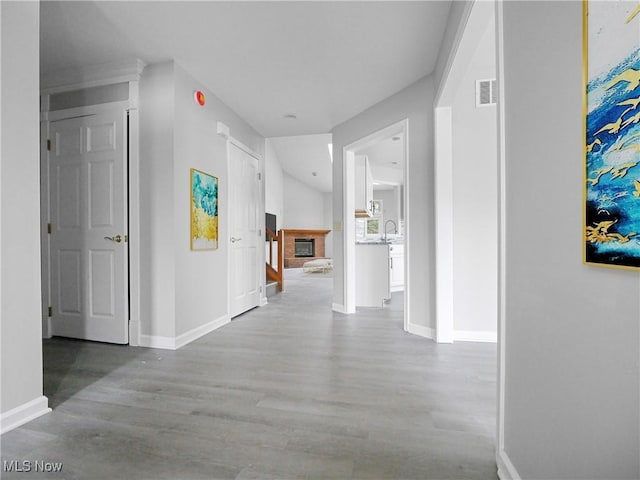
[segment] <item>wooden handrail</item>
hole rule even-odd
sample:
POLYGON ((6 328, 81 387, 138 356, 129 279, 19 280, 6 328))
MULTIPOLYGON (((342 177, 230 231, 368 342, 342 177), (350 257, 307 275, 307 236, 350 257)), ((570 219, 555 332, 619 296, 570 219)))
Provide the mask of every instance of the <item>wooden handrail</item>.
POLYGON ((267 228, 266 231, 267 237, 269 241, 269 259, 267 263, 267 276, 274 281, 276 281, 278 286, 278 291, 283 291, 283 281, 284 259, 284 245, 283 238, 284 234, 282 229, 278 231, 277 236, 274 232, 267 228), (278 246, 277 259, 277 266, 274 266, 273 255, 273 242, 276 241, 278 246))

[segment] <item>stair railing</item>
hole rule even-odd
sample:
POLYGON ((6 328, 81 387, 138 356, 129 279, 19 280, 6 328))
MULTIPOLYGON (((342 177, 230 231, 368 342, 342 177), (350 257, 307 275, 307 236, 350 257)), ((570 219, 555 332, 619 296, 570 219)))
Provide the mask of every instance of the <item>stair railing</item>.
POLYGON ((267 266, 266 270, 268 279, 277 282, 278 291, 282 292, 284 287, 283 283, 284 263, 284 235, 282 230, 278 231, 277 235, 269 229, 266 229, 266 232, 269 244, 269 248, 267 266), (274 265, 273 251, 274 253, 273 243, 277 241, 277 257, 274 265))

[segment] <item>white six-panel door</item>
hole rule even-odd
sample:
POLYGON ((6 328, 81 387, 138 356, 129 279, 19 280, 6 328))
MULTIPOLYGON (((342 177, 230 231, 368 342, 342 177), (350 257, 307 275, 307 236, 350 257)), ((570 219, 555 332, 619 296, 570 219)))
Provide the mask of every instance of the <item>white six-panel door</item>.
POLYGON ((229 240, 230 256, 230 316, 234 317, 258 305, 260 300, 260 272, 258 262, 258 248, 264 248, 262 239, 259 214, 260 210, 259 196, 260 190, 258 160, 230 142, 229 147, 229 195, 230 199, 229 214, 230 236, 229 240))
POLYGON ((50 245, 52 314, 51 323, 52 335, 123 344, 128 343, 128 268, 126 193, 126 134, 125 114, 121 109, 112 112, 50 122, 51 147, 49 154, 50 183, 49 187, 51 228, 50 245))

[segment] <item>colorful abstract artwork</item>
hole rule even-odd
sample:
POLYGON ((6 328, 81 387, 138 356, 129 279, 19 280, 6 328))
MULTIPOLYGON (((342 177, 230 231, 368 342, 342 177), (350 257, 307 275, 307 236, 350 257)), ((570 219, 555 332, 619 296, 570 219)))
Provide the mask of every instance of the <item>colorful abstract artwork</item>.
POLYGON ((190 233, 192 250, 214 250, 218 248, 218 178, 203 172, 192 168, 190 172, 191 180, 191 213, 190 217, 191 221, 190 233))
POLYGON ((618 1, 595 2, 584 0, 584 55, 586 91, 585 102, 586 129, 585 148, 586 165, 585 255, 585 263, 626 268, 640 268, 640 2, 618 1))

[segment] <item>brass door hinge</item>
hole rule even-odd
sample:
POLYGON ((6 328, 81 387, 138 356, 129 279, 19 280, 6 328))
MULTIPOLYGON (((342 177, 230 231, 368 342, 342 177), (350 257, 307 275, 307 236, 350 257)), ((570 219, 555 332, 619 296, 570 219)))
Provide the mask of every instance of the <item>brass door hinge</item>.
POLYGON ((258 173, 257 175, 258 181, 261 181, 262 177, 261 179, 261 173, 258 173))
POLYGON ((53 308, 54 307, 50 306, 48 308, 48 317, 52 317, 53 312, 53 308))
POLYGON ((52 227, 51 223, 48 223, 47 226, 47 233, 50 234, 52 233, 52 227))
POLYGON ((50 151, 51 151, 52 143, 50 139, 47 139, 47 150, 50 151))

